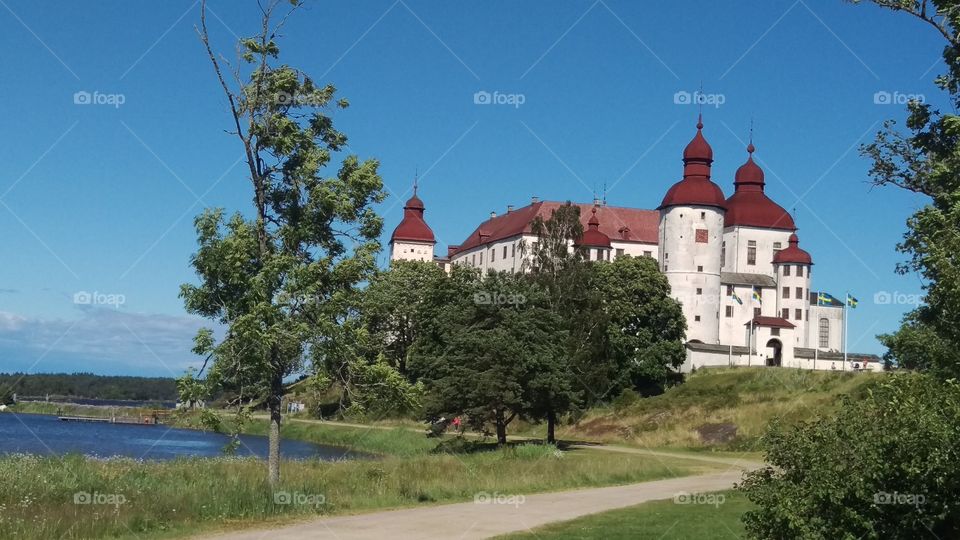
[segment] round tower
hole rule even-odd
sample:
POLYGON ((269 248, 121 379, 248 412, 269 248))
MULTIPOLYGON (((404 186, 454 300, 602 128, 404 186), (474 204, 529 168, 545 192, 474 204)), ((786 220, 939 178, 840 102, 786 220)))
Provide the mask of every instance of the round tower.
POLYGON ((795 336, 795 346, 804 347, 808 346, 807 334, 809 326, 810 292, 811 272, 813 263, 810 254, 799 247, 799 237, 794 233, 789 238, 788 247, 775 253, 772 261, 775 277, 778 284, 778 315, 788 320, 796 327, 795 336))
POLYGON ((713 151, 702 134, 703 125, 700 117, 697 126, 697 133, 683 152, 684 177, 669 189, 658 209, 660 213, 659 228, 659 259, 661 268, 670 283, 672 296, 681 303, 687 323, 686 340, 714 344, 719 342, 719 302, 721 291, 721 247, 726 207, 724 193, 710 178, 713 151))
POLYGON ((391 260, 405 260, 434 261, 434 247, 436 243, 434 234, 424 219, 425 206, 423 202, 417 195, 417 185, 415 181, 413 195, 406 203, 404 207, 404 217, 394 231, 391 237, 391 260))

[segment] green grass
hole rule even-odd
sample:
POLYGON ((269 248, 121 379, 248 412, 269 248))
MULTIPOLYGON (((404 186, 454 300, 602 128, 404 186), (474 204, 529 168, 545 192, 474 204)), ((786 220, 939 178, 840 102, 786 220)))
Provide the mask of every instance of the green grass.
POLYGON ((828 412, 839 405, 841 396, 847 395, 855 399, 864 395, 869 387, 887 375, 882 373, 818 372, 789 369, 749 368, 701 369, 688 377, 685 383, 669 389, 662 395, 640 399, 621 407, 607 407, 593 410, 576 424, 563 427, 557 434, 564 439, 595 440, 654 448, 677 448, 746 451, 756 450, 759 439, 772 419, 779 418, 788 423, 809 419, 821 412, 828 412), (734 424, 738 430, 735 440, 722 443, 702 441, 696 429, 705 424, 734 424))
POLYGON ((683 459, 658 459, 581 450, 562 452, 551 446, 529 444, 497 449, 478 444, 445 444, 461 453, 452 454, 436 449, 412 456, 348 462, 284 461, 281 490, 312 504, 275 504, 274 493, 266 484, 264 462, 251 459, 185 459, 169 462, 145 462, 127 459, 96 460, 74 455, 60 458, 19 455, 0 457, 0 536, 21 539, 137 538, 166 537, 225 527, 234 528, 327 515, 471 500, 478 491, 528 493, 630 483, 707 472, 714 466, 683 459), (77 492, 123 499, 122 504, 74 504, 77 492))
POLYGON ((753 506, 740 492, 728 491, 715 494, 722 497, 722 504, 676 504, 673 500, 655 501, 631 507, 588 516, 570 521, 553 524, 527 532, 498 537, 502 540, 530 540, 548 538, 552 540, 587 540, 652 539, 667 540, 744 538, 744 529, 739 517, 753 506))

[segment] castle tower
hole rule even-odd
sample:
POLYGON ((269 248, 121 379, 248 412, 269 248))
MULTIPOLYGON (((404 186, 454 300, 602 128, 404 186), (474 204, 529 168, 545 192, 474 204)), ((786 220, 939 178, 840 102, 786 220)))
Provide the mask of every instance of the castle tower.
POLYGON ((594 206, 591 217, 588 222, 588 228, 575 243, 576 246, 583 249, 587 260, 605 260, 609 262, 612 248, 610 238, 598 229, 600 224, 597 214, 597 207, 594 206))
POLYGON ((778 315, 796 325, 795 338, 795 347, 808 347, 811 272, 813 263, 810 254, 799 247, 799 240, 797 234, 791 234, 788 247, 775 253, 772 262, 778 287, 778 315))
POLYGON ((434 261, 434 248, 436 241, 433 232, 424 219, 425 205, 417 195, 417 183, 415 179, 414 186, 414 194, 406 203, 404 207, 404 217, 393 233, 390 240, 391 250, 391 261, 400 260, 434 261))
POLYGON ((720 187, 710 180, 713 152, 702 133, 703 123, 700 117, 697 126, 697 133, 683 152, 684 177, 669 189, 659 208, 659 258, 661 270, 665 273, 670 284, 672 296, 681 303, 687 323, 686 340, 712 344, 719 343, 719 300, 721 293, 720 271, 721 267, 721 246, 726 208, 724 195, 720 187))
POLYGON ((725 259, 722 266, 725 272, 750 273, 769 275, 773 273, 771 262, 773 254, 784 248, 790 236, 796 229, 792 216, 765 194, 765 183, 763 170, 755 163, 752 156, 755 149, 752 140, 747 148, 749 158, 736 172, 734 181, 735 191, 726 202, 725 228, 723 241, 725 259))

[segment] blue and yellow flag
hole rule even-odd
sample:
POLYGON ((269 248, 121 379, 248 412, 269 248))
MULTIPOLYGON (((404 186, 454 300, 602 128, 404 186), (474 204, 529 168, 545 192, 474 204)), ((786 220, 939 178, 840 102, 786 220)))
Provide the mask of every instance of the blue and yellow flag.
POLYGON ((852 296, 848 293, 846 299, 847 305, 852 308, 854 309, 857 307, 858 303, 858 299, 852 296))
POLYGON ((743 303, 742 301, 736 293, 735 291, 734 291, 731 297, 737 304, 742 305, 743 303))
POLYGON ((817 298, 817 305, 834 305, 835 299, 832 295, 823 292, 819 292, 817 298))
POLYGON ((752 291, 752 295, 753 299, 762 304, 762 298, 759 291, 755 288, 753 288, 752 291))

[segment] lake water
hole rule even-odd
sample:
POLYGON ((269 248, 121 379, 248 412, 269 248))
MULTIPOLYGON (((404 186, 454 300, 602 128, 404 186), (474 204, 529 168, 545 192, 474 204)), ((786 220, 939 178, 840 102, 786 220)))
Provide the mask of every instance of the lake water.
MULTIPOLYGON (((100 457, 122 456, 150 460, 168 460, 180 457, 215 457, 223 455, 222 450, 229 439, 226 435, 186 429, 177 429, 161 425, 152 426, 61 421, 54 415, 0 413, 0 453, 26 453, 50 455, 77 453, 100 457)), ((301 441, 281 440, 281 456, 287 459, 308 459, 337 460, 363 457, 338 447, 317 445, 301 441)), ((236 455, 265 457, 269 451, 267 437, 243 435, 236 455)))

